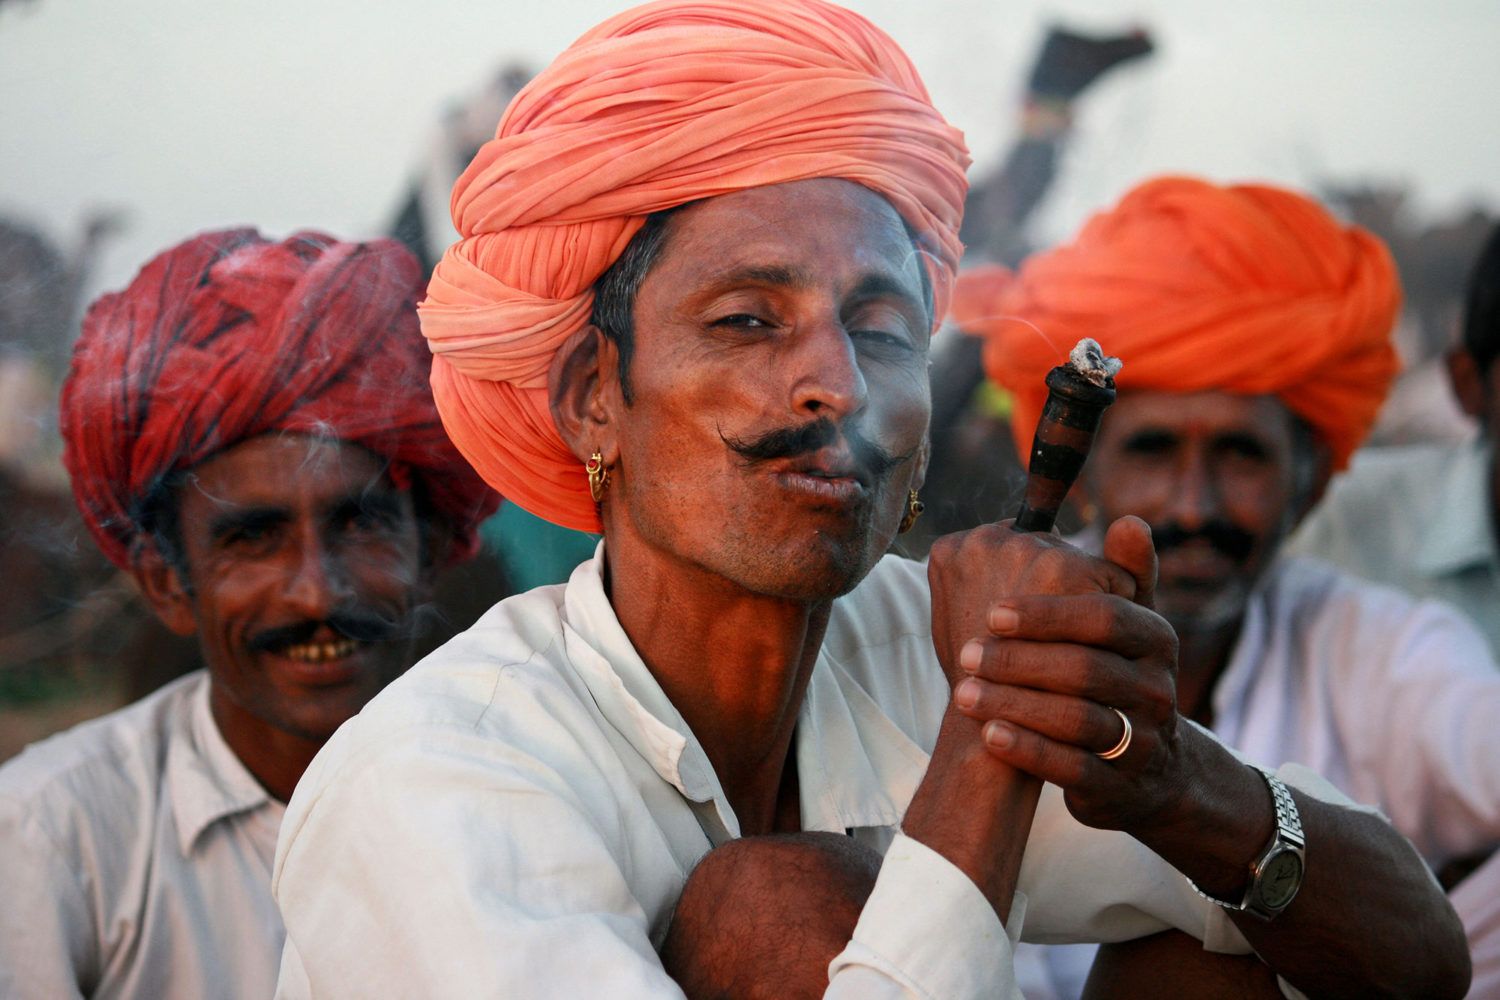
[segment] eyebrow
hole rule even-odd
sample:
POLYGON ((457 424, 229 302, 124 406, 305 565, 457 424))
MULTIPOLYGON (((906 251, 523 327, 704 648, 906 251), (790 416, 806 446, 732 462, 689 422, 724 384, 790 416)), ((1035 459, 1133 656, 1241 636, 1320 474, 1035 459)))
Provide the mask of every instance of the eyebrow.
MULTIPOLYGON (((709 283, 715 287, 751 284, 794 289, 808 288, 813 284, 812 277, 805 269, 793 266, 774 264, 756 264, 733 268, 712 276, 709 283)), ((879 298, 897 298, 910 303, 924 316, 928 308, 920 295, 914 295, 912 290, 896 277, 879 271, 870 271, 863 274, 850 293, 850 298, 864 300, 879 298)))
POLYGON ((245 529, 271 526, 289 520, 289 514, 285 509, 277 507, 260 506, 236 509, 216 516, 210 523, 210 538, 216 541, 221 540, 245 529))

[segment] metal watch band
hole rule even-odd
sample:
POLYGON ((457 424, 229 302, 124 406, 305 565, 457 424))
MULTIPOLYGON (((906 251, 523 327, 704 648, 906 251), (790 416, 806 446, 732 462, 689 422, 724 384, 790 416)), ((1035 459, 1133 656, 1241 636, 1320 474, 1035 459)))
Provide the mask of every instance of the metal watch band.
POLYGON ((1301 856, 1305 849, 1305 838, 1295 802, 1285 784, 1267 769, 1254 764, 1249 764, 1264 779, 1272 796, 1275 815, 1275 826, 1270 841, 1251 863, 1249 881, 1241 898, 1237 901, 1228 901, 1203 891, 1191 878, 1187 878, 1188 883, 1198 895, 1231 912, 1249 912, 1267 921, 1277 913, 1254 906, 1256 889, 1265 861, 1284 848, 1294 849, 1301 856))

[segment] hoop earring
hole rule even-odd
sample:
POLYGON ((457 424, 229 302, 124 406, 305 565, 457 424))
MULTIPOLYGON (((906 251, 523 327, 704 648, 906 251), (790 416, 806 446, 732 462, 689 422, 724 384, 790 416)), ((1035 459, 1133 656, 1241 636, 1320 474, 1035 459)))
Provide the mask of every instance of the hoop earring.
POLYGON ((585 463, 585 470, 587 474, 590 493, 593 500, 596 504, 601 504, 609 485, 610 475, 609 469, 603 465, 601 452, 595 451, 585 463))
POLYGON ((912 528, 925 509, 925 505, 919 498, 917 491, 911 490, 908 497, 907 508, 903 516, 898 529, 898 533, 906 533, 912 528))

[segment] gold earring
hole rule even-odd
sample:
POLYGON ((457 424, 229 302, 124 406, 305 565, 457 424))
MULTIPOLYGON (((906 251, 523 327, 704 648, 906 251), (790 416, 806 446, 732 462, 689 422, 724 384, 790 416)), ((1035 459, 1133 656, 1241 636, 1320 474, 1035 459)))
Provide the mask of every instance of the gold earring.
POLYGON ((912 528, 925 509, 925 505, 919 498, 917 491, 911 490, 908 497, 907 508, 903 516, 898 529, 899 533, 906 533, 912 528))
POLYGON ((601 504, 608 488, 610 476, 609 469, 603 465, 601 452, 595 451, 589 458, 585 464, 591 497, 596 504, 601 504))

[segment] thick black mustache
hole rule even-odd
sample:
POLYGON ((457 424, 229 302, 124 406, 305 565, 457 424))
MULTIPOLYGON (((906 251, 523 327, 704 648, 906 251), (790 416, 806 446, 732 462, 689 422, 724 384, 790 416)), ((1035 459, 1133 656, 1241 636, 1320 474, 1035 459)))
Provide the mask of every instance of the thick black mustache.
POLYGON ((1256 540, 1250 533, 1222 519, 1213 519, 1196 529, 1188 529, 1175 522, 1151 526, 1153 539, 1158 555, 1162 555, 1182 545, 1195 540, 1204 540, 1217 552, 1237 562, 1242 561, 1253 551, 1256 540))
MULTIPOLYGON (((737 439, 719 432, 724 443, 748 462, 759 462, 789 458, 815 452, 836 442, 841 434, 839 428, 829 418, 820 418, 808 423, 774 430, 750 439, 737 439)), ((881 479, 895 466, 916 452, 897 457, 851 428, 844 433, 856 462, 873 482, 881 479)))
POLYGON ((280 649, 292 645, 308 642, 319 629, 326 626, 343 637, 363 642, 381 642, 409 635, 412 629, 411 622, 387 618, 366 608, 347 608, 333 612, 325 620, 309 620, 263 630, 251 636, 246 644, 250 650, 259 652, 280 649))

